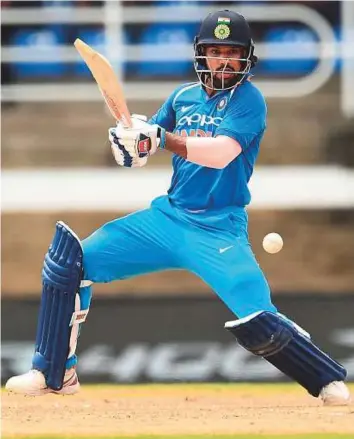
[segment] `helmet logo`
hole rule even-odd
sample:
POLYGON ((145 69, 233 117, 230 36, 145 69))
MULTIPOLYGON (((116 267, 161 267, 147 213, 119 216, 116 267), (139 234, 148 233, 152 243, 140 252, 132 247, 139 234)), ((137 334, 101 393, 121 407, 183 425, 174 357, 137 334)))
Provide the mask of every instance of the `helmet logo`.
POLYGON ((230 28, 225 24, 220 24, 215 28, 214 33, 215 37, 221 40, 223 40, 229 37, 230 35, 230 28))
POLYGON ((231 21, 231 19, 227 17, 218 17, 218 24, 222 23, 227 24, 229 24, 231 21))

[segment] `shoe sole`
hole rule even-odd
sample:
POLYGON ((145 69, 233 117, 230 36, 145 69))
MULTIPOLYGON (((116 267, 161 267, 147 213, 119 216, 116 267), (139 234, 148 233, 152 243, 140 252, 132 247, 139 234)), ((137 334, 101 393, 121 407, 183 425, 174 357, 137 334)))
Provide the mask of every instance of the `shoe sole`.
POLYGON ((73 384, 75 385, 62 388, 61 390, 56 391, 52 389, 49 388, 28 390, 23 391, 22 389, 14 389, 7 388, 5 389, 11 393, 20 394, 21 394, 25 396, 41 396, 52 393, 52 394, 65 396, 66 395, 73 395, 79 392, 80 388, 80 383, 73 384))
POLYGON ((346 406, 350 404, 351 402, 351 398, 346 399, 342 398, 332 397, 330 397, 323 400, 323 405, 326 406, 346 406))

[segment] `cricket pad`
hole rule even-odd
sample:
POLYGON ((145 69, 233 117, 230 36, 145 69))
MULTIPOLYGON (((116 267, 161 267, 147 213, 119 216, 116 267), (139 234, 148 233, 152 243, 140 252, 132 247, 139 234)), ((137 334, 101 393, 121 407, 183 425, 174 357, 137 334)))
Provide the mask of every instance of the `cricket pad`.
POLYGON ((62 388, 65 371, 65 366, 69 351, 69 346, 72 327, 72 318, 75 311, 75 296, 79 289, 82 273, 82 265, 83 253, 80 241, 74 233, 62 222, 57 222, 54 238, 45 257, 42 273, 42 294, 39 313, 34 356, 32 362, 32 367, 42 372, 45 377, 47 386, 57 391, 62 388))
POLYGON ((254 354, 264 358, 282 372, 303 386, 311 395, 318 397, 322 388, 333 381, 343 381, 347 374, 344 367, 318 348, 307 336, 300 332, 292 322, 278 314, 266 311, 262 311, 242 319, 225 323, 225 328, 231 332, 241 346, 254 354))

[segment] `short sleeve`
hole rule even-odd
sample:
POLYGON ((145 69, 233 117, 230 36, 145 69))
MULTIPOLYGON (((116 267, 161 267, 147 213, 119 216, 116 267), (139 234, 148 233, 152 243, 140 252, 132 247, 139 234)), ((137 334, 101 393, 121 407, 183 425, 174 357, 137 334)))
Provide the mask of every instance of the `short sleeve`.
POLYGON ((233 138, 239 143, 243 150, 247 149, 256 137, 263 133, 266 128, 267 109, 264 97, 258 89, 249 82, 240 87, 240 90, 236 90, 229 103, 223 120, 216 131, 214 136, 223 135, 233 138))
POLYGON ((175 128, 176 120, 176 116, 174 108, 174 102, 175 98, 179 91, 187 85, 183 84, 176 89, 168 98, 164 103, 148 122, 151 124, 156 124, 162 127, 167 131, 172 132, 175 128))

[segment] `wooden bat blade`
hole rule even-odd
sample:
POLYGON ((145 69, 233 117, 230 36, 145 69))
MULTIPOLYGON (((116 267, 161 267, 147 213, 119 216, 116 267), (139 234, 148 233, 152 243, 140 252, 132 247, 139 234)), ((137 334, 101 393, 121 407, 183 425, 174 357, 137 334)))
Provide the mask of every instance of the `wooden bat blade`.
POLYGON ((74 45, 77 50, 87 65, 96 81, 101 92, 111 113, 116 120, 122 122, 124 126, 129 128, 132 126, 131 117, 124 95, 124 93, 117 77, 111 65, 107 59, 80 39, 76 39, 74 45))

